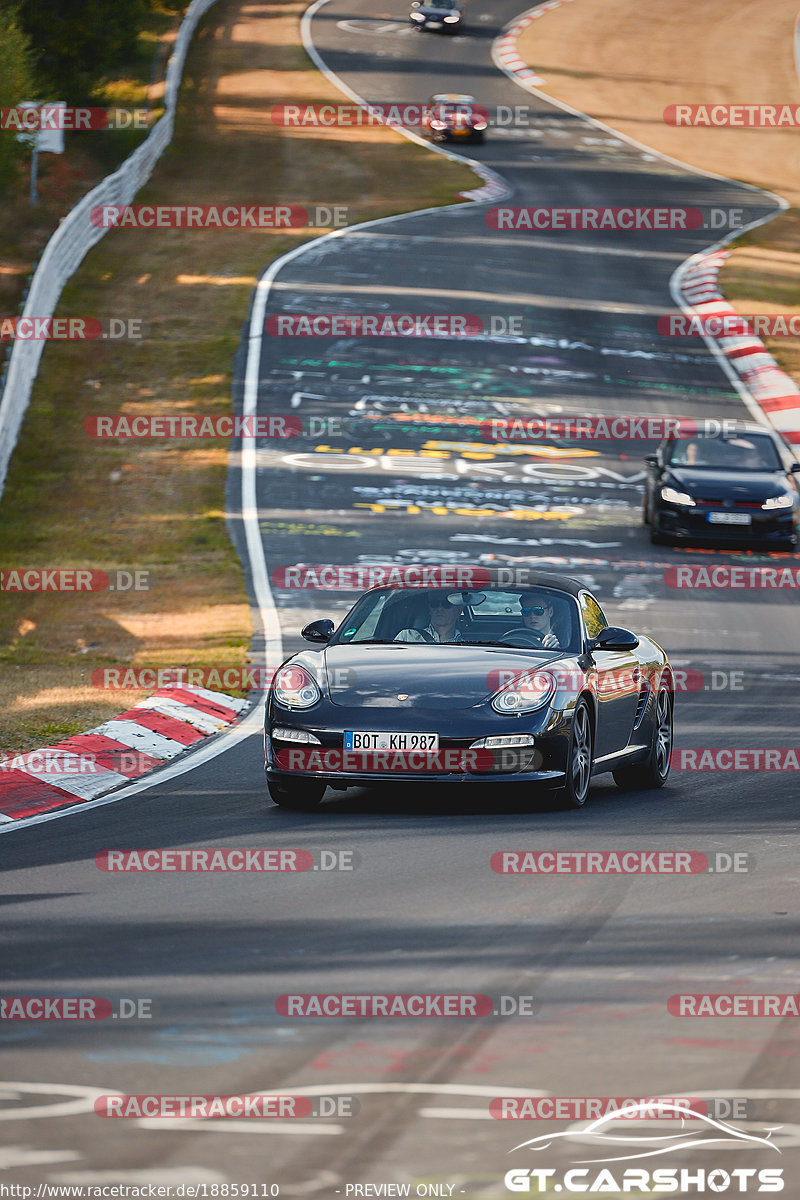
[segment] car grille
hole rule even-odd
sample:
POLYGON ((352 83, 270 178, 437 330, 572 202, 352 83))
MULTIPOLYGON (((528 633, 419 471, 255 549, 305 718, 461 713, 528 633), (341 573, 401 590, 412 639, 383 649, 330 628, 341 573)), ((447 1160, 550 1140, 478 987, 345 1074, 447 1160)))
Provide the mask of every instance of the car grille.
MULTIPOLYGON (((721 497, 696 497, 696 503, 700 505, 721 508, 726 507, 726 501, 721 497)), ((754 509, 760 509, 762 501, 744 500, 735 500, 732 505, 737 508, 754 509)))

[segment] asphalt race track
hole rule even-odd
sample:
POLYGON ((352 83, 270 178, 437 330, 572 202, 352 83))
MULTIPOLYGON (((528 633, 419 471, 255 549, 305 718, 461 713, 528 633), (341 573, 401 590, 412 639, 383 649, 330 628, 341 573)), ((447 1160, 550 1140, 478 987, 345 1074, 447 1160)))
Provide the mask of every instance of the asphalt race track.
MULTIPOLYGON (((447 1184, 441 1195, 504 1197, 503 1174, 512 1167, 557 1169, 636 1154, 638 1137, 679 1132, 680 1121, 626 1124, 623 1148, 558 1138, 540 1154, 511 1148, 570 1122, 494 1121, 488 1105, 497 1096, 723 1098, 738 1128, 773 1142, 716 1143, 613 1167, 680 1167, 696 1171, 783 1168, 786 1196, 800 1195, 800 1023, 796 1017, 675 1017, 667 1005, 673 994, 792 994, 798 982, 797 775, 789 771, 674 771, 663 792, 623 794, 604 776, 581 812, 555 812, 545 800, 506 789, 385 788, 334 794, 312 816, 278 810, 265 793, 260 737, 255 734, 201 766, 122 801, 2 836, 4 991, 21 996, 72 995, 151 1000, 151 1017, 76 1023, 3 1021, 0 1167, 21 1184, 135 1182, 279 1185, 281 1196, 343 1195, 351 1184, 447 1184), (236 1095, 266 1091, 347 1097, 354 1114, 275 1120, 100 1119, 91 1109, 98 1094, 236 1095), (492 853, 515 850, 675 850, 746 857, 747 870, 685 876, 505 876, 490 869, 492 853), (280 874, 107 874, 94 865, 99 851, 138 848, 303 848, 334 869, 280 874), (380 993, 488 994, 489 1014, 472 1018, 291 1018, 278 1011, 281 994, 380 993)), ((255 445, 257 515, 285 653, 300 647, 299 629, 314 616, 341 617, 355 593, 279 587, 274 573, 297 564, 444 563, 550 565, 587 581, 615 622, 654 636, 696 683, 676 698, 677 747, 794 747, 799 723, 796 599, 791 591, 675 591, 663 579, 670 565, 711 563, 712 555, 652 546, 640 520, 644 457, 655 445, 641 440, 500 444, 476 440, 464 418, 577 415, 748 418, 748 411, 703 341, 660 337, 656 317, 674 309, 668 281, 683 261, 719 236, 708 229, 604 233, 497 231, 485 214, 500 206, 741 208, 746 224, 774 210, 773 201, 747 188, 685 171, 525 93, 492 64, 492 40, 517 13, 512 3, 471 4, 467 31, 451 39, 408 30, 405 9, 331 0, 311 20, 312 39, 327 66, 367 100, 416 104, 438 91, 470 92, 489 108, 530 104, 531 122, 463 150, 507 181, 508 198, 406 216, 326 240, 280 267, 267 297, 267 315, 424 313, 522 319, 522 335, 458 339, 263 337, 257 362, 257 412, 319 418, 321 434, 255 445)), ((249 564, 241 520, 242 455, 233 454, 228 487, 233 536, 249 564)), ((234 402, 243 405, 249 341, 244 333, 234 402)), ((784 560, 714 553, 713 563, 774 564, 784 560)))

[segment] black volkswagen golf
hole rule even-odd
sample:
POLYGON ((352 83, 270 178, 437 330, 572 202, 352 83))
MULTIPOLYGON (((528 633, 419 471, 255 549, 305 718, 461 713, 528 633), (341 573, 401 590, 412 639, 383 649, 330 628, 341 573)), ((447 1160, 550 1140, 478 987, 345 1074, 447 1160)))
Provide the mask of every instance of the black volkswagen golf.
POLYGON ((720 436, 676 436, 663 440, 656 454, 646 458, 648 469, 643 509, 643 521, 650 529, 651 541, 655 544, 683 540, 711 541, 738 547, 762 545, 779 549, 792 549, 797 545, 800 516, 800 464, 776 432, 752 423, 729 424, 720 436))

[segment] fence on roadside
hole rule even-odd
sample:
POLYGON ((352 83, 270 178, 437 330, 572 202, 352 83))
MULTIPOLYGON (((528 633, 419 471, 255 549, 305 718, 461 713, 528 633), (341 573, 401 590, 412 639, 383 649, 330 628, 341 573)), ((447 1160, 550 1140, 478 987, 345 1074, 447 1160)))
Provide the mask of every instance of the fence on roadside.
MULTIPOLYGON (((159 157, 172 139, 177 98, 188 47, 199 21, 218 0, 192 0, 181 23, 167 67, 164 96, 164 112, 142 144, 110 175, 105 178, 72 208, 48 241, 32 278, 22 314, 23 317, 49 317, 53 315, 64 285, 77 269, 87 253, 106 233, 107 229, 91 224, 91 209, 101 205, 128 205, 149 178, 159 157)), ((0 497, 3 490, 9 464, 29 401, 45 344, 44 340, 16 340, 13 345, 0 404, 0 497)))

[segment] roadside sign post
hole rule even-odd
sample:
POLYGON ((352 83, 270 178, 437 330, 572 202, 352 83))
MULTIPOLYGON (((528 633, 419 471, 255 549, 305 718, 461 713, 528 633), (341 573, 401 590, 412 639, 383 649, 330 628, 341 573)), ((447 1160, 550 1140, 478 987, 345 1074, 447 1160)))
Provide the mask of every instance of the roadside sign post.
MULTIPOLYGON (((38 203, 38 156, 40 151, 60 154, 64 152, 64 140, 62 119, 56 117, 53 128, 38 128, 31 132, 17 134, 18 140, 32 147, 30 186, 30 202, 33 207, 38 203)), ((22 101, 17 107, 21 109, 47 110, 48 112, 66 109, 66 101, 55 101, 47 103, 22 101)))

